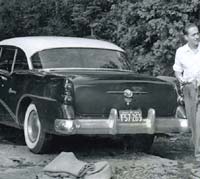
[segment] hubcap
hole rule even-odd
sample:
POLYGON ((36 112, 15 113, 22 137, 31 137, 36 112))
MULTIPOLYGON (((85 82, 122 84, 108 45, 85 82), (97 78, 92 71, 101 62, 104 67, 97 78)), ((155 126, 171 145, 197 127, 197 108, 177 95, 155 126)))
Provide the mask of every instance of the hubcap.
POLYGON ((40 130, 40 123, 38 115, 36 111, 31 111, 31 112, 28 119, 28 123, 27 130, 28 136, 31 142, 35 142, 37 140, 40 130))

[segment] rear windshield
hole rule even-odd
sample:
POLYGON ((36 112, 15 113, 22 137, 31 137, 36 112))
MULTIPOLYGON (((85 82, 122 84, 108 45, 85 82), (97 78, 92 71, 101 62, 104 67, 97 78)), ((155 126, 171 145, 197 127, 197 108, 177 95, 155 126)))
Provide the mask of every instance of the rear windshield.
POLYGON ((33 55, 31 59, 32 60, 32 64, 34 69, 42 69, 61 68, 108 68, 113 69, 130 70, 130 66, 124 53, 119 51, 110 50, 104 49, 96 49, 76 48, 58 48, 54 49, 49 49, 38 52, 33 55))

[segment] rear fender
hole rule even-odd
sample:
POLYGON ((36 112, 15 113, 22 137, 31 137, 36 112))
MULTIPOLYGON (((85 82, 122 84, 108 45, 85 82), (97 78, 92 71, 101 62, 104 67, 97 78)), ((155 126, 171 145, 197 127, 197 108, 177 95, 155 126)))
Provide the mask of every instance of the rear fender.
POLYGON ((36 106, 38 113, 40 119, 43 126, 45 127, 44 130, 48 132, 48 131, 52 131, 54 130, 54 126, 53 126, 55 118, 62 118, 63 114, 62 110, 61 109, 61 103, 57 102, 57 100, 52 98, 44 97, 28 94, 24 95, 23 95, 18 104, 17 110, 18 122, 21 127, 23 126, 24 119, 26 110, 28 106, 30 103, 34 103, 36 106))

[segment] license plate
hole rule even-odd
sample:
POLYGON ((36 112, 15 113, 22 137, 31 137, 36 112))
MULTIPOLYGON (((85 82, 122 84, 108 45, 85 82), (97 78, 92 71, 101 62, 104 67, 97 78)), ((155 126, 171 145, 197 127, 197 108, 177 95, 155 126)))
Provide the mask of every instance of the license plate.
POLYGON ((120 111, 119 112, 120 118, 120 122, 125 123, 139 122, 143 122, 142 114, 141 110, 122 110, 120 111))

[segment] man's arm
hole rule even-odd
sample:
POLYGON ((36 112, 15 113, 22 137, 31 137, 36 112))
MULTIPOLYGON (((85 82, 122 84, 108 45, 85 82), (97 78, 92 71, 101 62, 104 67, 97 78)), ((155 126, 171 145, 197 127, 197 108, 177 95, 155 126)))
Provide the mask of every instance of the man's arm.
POLYGON ((185 81, 183 77, 183 70, 184 72, 183 66, 181 62, 182 57, 182 53, 180 49, 181 48, 177 49, 175 56, 175 62, 173 66, 173 69, 175 73, 175 77, 176 77, 180 84, 181 85, 182 85, 186 82, 185 81))

